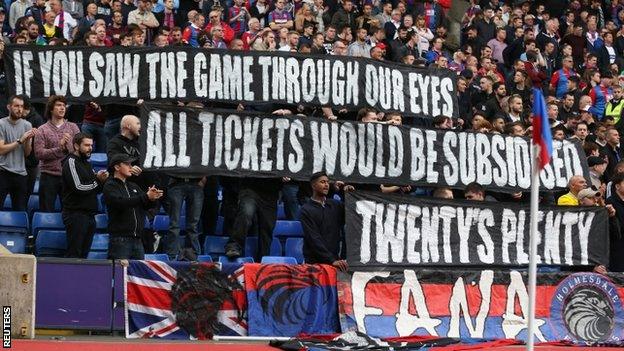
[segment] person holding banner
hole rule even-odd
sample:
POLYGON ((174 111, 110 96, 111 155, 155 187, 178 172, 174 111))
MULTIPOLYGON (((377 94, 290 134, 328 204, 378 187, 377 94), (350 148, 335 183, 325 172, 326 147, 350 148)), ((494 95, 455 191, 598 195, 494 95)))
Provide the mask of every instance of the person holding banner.
POLYGON ((578 175, 579 176, 574 176, 570 179, 568 184, 569 192, 565 194, 558 198, 557 203, 560 206, 579 206, 579 201, 578 196, 579 192, 587 187, 586 179, 582 176, 578 175))
POLYGON ((325 172, 317 172, 312 175, 310 179, 310 183, 312 190, 312 195, 306 204, 302 207, 300 220, 304 231, 304 239, 303 252, 306 264, 330 264, 342 271, 346 271, 348 267, 346 260, 340 258, 340 248, 344 246, 342 229, 345 223, 344 205, 338 201, 327 197, 330 186, 329 178, 325 172))
POLYGON ((290 178, 274 179, 251 178, 241 182, 238 197, 238 209, 235 221, 230 234, 230 238, 225 247, 225 254, 230 260, 242 256, 242 248, 244 247, 247 235, 255 219, 257 220, 258 228, 258 251, 255 258, 258 259, 269 254, 273 231, 277 218, 277 204, 279 192, 283 182, 289 182, 290 178))

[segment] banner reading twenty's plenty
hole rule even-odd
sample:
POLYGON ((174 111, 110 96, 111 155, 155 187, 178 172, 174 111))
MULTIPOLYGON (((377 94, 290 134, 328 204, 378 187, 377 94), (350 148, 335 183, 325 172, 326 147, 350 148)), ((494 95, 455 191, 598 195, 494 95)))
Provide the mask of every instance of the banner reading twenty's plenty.
MULTIPOLYGON (((351 276, 339 274, 338 290, 341 326, 343 332, 355 329, 374 337, 391 337, 417 335, 431 335, 445 337, 527 339, 528 301, 528 275, 516 271, 502 272, 489 270, 479 271, 406 270, 399 272, 356 272, 351 276)), ((622 303, 624 276, 620 273, 614 273, 607 276, 588 272, 569 275, 565 273, 537 274, 535 337, 537 341, 552 341, 565 340, 582 343, 620 343, 624 332, 624 313, 622 303)))
MULTIPOLYGON (((522 191, 529 189, 531 164, 529 139, 517 137, 401 127, 382 124, 366 124, 343 121, 333 122, 323 119, 303 117, 289 117, 243 112, 193 109, 144 105, 141 115, 143 130, 140 141, 143 168, 195 173, 202 176, 208 173, 252 177, 289 177, 300 180, 308 180, 311 174, 324 169, 333 179, 356 183, 408 185, 432 185, 462 188, 474 180, 491 190, 522 191)), ((578 142, 555 142, 552 161, 541 174, 543 190, 556 190, 565 188, 571 176, 588 174, 584 153, 578 142)))
MULTIPOLYGON (((347 261, 353 270, 385 270, 392 266, 435 265, 526 265, 529 261, 529 207, 507 205, 501 206, 495 202, 474 202, 382 194, 367 192, 353 192, 346 195, 346 227, 347 261)), ((540 207, 537 263, 563 266, 608 264, 608 214, 602 207, 545 207, 540 207)))
POLYGON ((109 48, 26 46, 7 46, 4 58, 10 94, 25 94, 37 101, 54 94, 67 96, 70 101, 85 101, 118 102, 124 99, 143 99, 147 100, 174 99, 189 101, 206 100, 242 103, 281 103, 353 109, 369 106, 385 111, 398 111, 410 115, 430 118, 439 115, 458 117, 458 110, 454 73, 447 70, 421 69, 394 63, 383 63, 361 58, 330 56, 314 56, 273 52, 236 52, 221 50, 200 50, 187 47, 164 48, 166 49, 118 47, 109 48))

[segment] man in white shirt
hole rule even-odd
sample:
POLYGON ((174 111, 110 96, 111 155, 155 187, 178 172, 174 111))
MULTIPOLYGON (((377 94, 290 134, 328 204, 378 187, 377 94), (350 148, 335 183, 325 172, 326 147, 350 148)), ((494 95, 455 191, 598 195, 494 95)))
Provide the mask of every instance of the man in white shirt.
POLYGON ((149 8, 151 3, 147 0, 139 0, 138 3, 137 9, 129 13, 127 24, 136 24, 143 30, 155 28, 159 26, 159 22, 149 8))
POLYGON ((69 12, 64 11, 62 5, 61 0, 50 0, 50 6, 52 11, 57 14, 56 18, 54 23, 56 27, 62 28, 64 38, 70 41, 73 37, 72 32, 74 28, 79 24, 72 16, 69 12))

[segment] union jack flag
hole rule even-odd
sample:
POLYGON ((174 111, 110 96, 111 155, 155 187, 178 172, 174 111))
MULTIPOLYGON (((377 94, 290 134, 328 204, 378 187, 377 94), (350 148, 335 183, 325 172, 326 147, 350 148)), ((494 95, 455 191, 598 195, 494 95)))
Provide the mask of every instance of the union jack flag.
MULTIPOLYGON (((196 339, 196 335, 192 335, 181 327, 172 307, 172 292, 180 274, 190 269, 192 263, 184 262, 131 261, 125 271, 125 302, 126 324, 126 338, 196 339)), ((232 301, 224 301, 217 314, 217 330, 215 334, 233 336, 238 335, 247 336, 247 322, 245 318, 241 318, 240 311, 246 311, 246 296, 243 288, 232 291, 232 301)), ((237 280, 244 288, 244 267, 239 264, 214 264, 202 263, 202 265, 212 265, 218 267, 232 279, 237 280)))

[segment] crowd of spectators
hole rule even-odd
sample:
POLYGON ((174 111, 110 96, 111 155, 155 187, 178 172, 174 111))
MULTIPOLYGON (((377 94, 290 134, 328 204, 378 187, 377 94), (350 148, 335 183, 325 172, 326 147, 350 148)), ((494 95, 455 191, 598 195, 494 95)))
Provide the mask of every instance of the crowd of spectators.
MULTIPOLYGON (((258 110, 279 115, 296 114, 374 123, 401 124, 519 136, 531 135, 532 87, 541 88, 546 96, 548 117, 554 139, 574 138, 584 145, 592 178, 572 177, 567 194, 541 196, 544 204, 606 206, 612 218, 611 249, 613 270, 624 270, 616 255, 624 245, 624 151, 620 145, 620 135, 624 130, 624 95, 621 84, 624 65, 624 0, 552 0, 534 1, 472 0, 468 1, 416 0, 112 0, 5 0, 0 3, 1 51, 5 44, 158 47, 186 46, 230 50, 281 51, 318 55, 340 55, 450 70, 457 74, 459 119, 441 116, 425 121, 367 108, 357 111, 337 110, 327 106, 310 107, 268 104, 227 104, 204 101, 190 102, 190 106, 258 110)), ((40 178, 41 210, 53 209, 55 196, 63 194, 62 163, 69 154, 80 154, 79 130, 91 137, 93 152, 108 152, 109 161, 117 154, 128 153, 128 170, 115 164, 110 173, 136 182, 143 193, 152 192, 148 200, 159 198, 153 185, 164 191, 163 202, 171 218, 170 234, 164 240, 165 252, 172 257, 179 256, 180 208, 186 202, 187 249, 200 254, 201 233, 213 233, 218 212, 225 216, 225 232, 232 235, 226 251, 229 257, 239 256, 246 234, 255 229, 260 239, 259 254, 266 254, 276 217, 277 201, 281 195, 289 219, 325 214, 312 206, 301 212, 301 205, 311 197, 325 208, 324 197, 351 187, 335 181, 325 190, 326 177, 316 174, 311 183, 322 182, 312 194, 309 182, 298 183, 287 178, 267 180, 206 176, 153 174, 143 173, 137 163, 140 122, 128 116, 136 106, 91 103, 84 105, 67 104, 63 97, 52 97, 45 108, 30 103, 26 97, 10 98, 0 93, 0 106, 8 105, 11 118, 28 122, 17 125, 7 119, 0 120, 0 198, 11 192, 14 209, 22 210, 36 178, 40 178), (223 200, 219 208, 216 198, 216 187, 222 188, 223 200)), ((370 185, 355 185, 358 189, 449 198, 465 196, 449 189, 370 185)), ((474 199, 508 202, 528 202, 528 194, 483 194, 474 199)), ((303 224, 307 232, 315 230, 310 221, 303 224)), ((143 201, 147 211, 158 207, 143 201)), ((466 191, 471 196, 480 193, 472 188, 466 191)), ((338 260, 335 252, 325 256, 338 260)))

